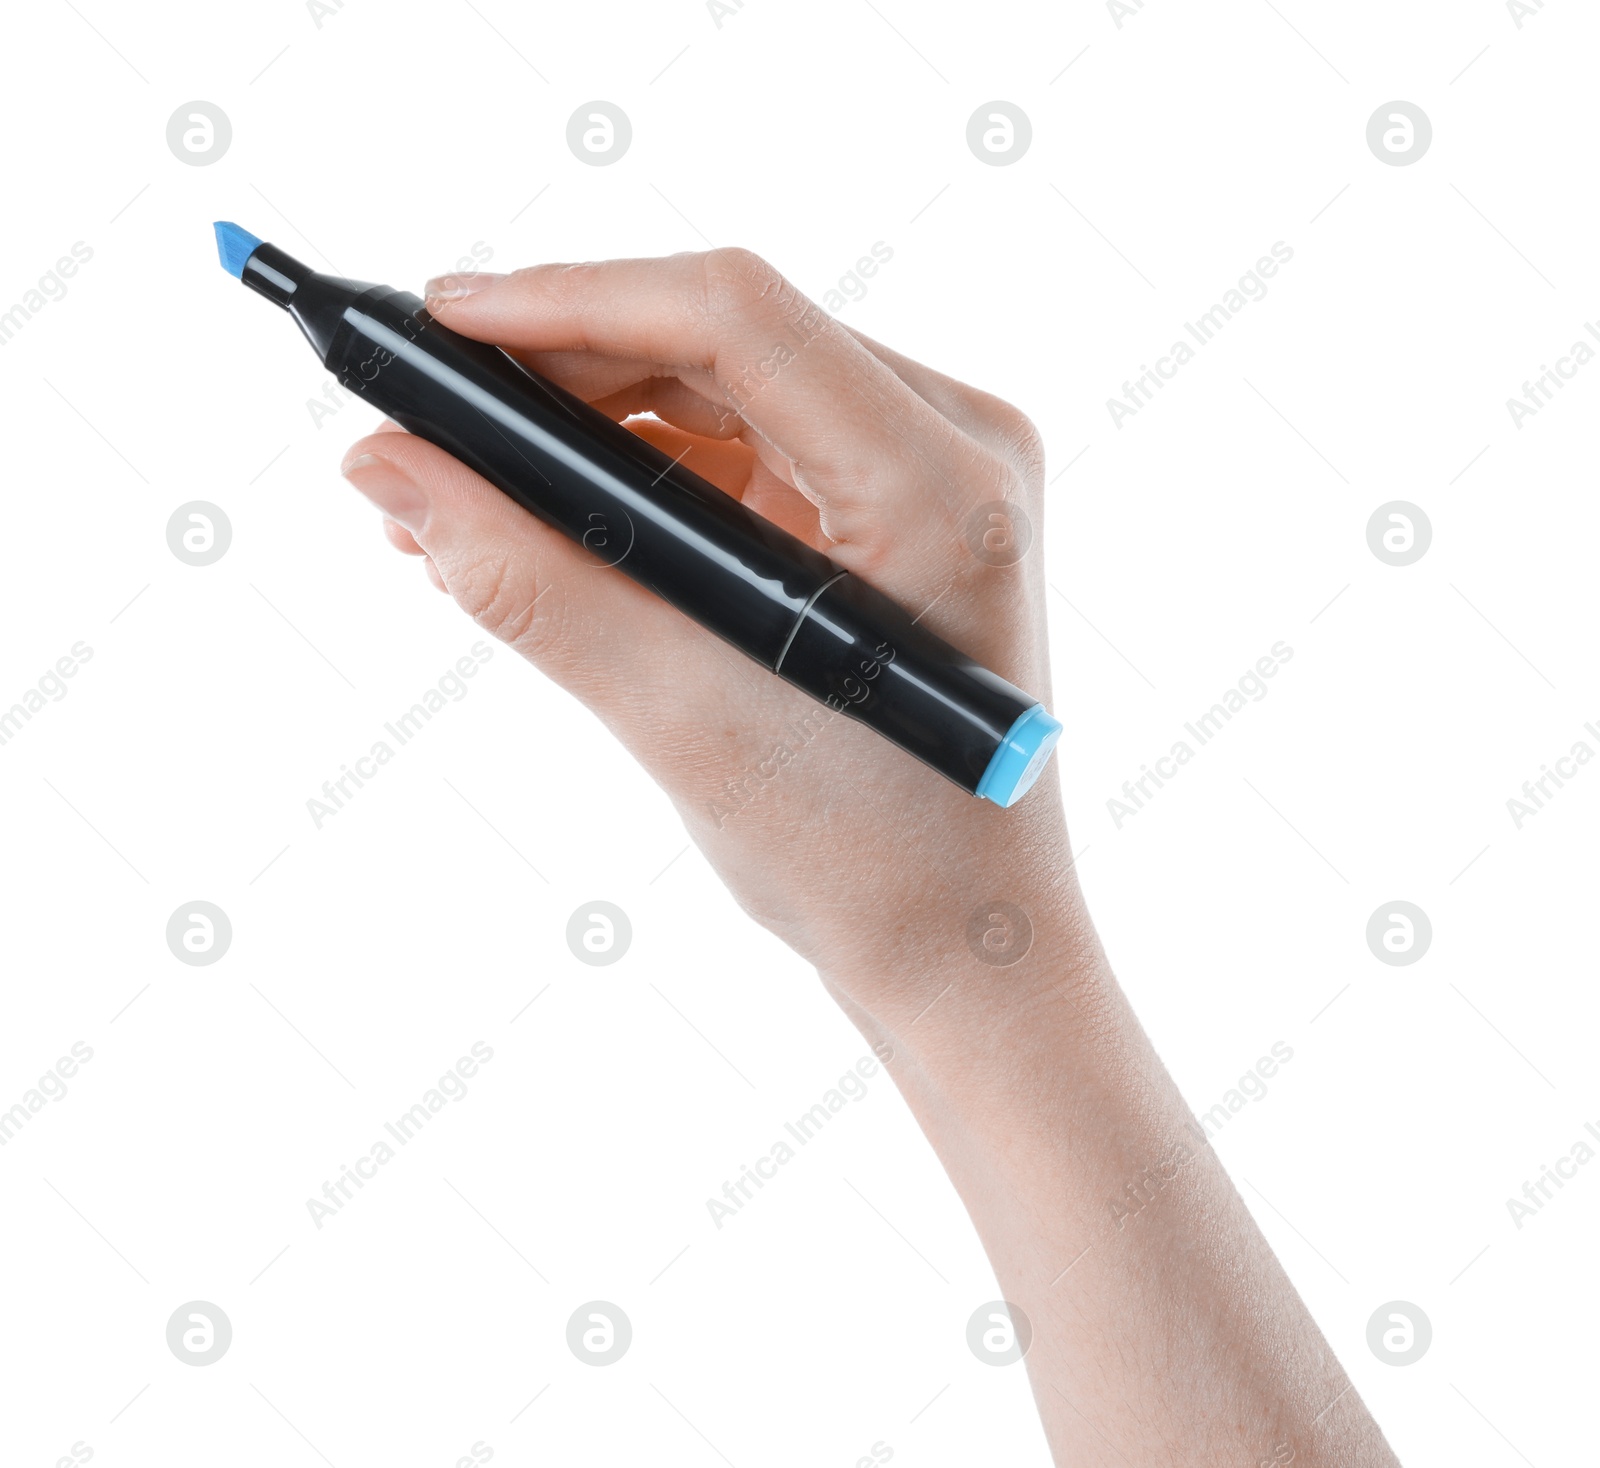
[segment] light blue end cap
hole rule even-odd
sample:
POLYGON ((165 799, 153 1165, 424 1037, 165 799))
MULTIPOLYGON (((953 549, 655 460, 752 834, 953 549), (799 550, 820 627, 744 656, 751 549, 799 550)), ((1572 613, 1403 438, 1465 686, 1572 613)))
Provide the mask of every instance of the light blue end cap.
POLYGON ((1063 731, 1063 725, 1048 713, 1041 703, 1026 711, 1010 729, 996 752, 978 785, 976 794, 1003 807, 1013 806, 1031 788, 1046 765, 1063 731))
POLYGON ((237 278, 242 278, 244 268, 250 257, 263 241, 234 223, 218 221, 214 224, 214 228, 220 261, 224 269, 237 278))

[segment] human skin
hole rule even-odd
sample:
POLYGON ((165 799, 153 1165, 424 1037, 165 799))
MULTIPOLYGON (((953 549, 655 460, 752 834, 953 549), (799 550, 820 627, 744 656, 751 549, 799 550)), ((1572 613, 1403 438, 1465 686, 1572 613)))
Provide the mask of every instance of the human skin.
MULTIPOLYGON (((1032 1322, 1027 1367, 1055 1461, 1077 1465, 1382 1465, 1396 1461, 1213 1153, 1115 981, 1076 882, 1055 760, 1018 806, 1005 811, 952 786, 874 733, 820 707, 531 515, 438 448, 389 424, 351 447, 344 473, 383 513, 385 530, 467 613, 590 707, 664 788, 693 838, 744 909, 807 960, 868 1041, 892 1053, 888 1068, 965 1202, 1007 1299, 1032 1322), (800 719, 822 727, 806 742, 789 732, 800 719), (771 759, 781 743, 794 753, 773 775, 771 759), (1024 918, 991 919, 1001 902, 1024 918)), ((1051 702, 1041 541, 1044 450, 1031 422, 1013 406, 916 363, 829 318, 760 257, 734 250, 438 278, 428 284, 429 309, 453 330, 507 349, 912 610, 930 629, 1045 702, 1051 702), (1004 500, 1020 507, 1037 532, 1019 563, 1003 568, 973 554, 966 527, 975 507, 1004 500)))

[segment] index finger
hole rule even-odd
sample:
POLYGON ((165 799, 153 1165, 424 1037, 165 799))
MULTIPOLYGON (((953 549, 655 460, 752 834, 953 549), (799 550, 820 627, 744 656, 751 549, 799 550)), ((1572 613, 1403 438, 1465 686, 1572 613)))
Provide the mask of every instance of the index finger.
POLYGON ((501 277, 446 277, 429 283, 429 308, 441 322, 464 334, 521 352, 582 351, 653 361, 682 370, 682 381, 701 392, 713 385, 722 402, 792 463, 796 486, 817 505, 828 538, 881 551, 894 525, 904 545, 906 527, 957 517, 992 494, 982 449, 763 259, 744 249, 728 249, 660 258, 532 266, 501 277))

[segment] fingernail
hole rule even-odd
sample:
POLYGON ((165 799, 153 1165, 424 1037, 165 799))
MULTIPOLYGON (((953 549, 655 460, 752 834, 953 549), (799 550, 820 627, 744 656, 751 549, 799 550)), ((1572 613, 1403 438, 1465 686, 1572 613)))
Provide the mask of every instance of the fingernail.
POLYGON ((463 299, 486 289, 504 277, 499 273, 479 271, 468 274, 447 274, 430 278, 425 287, 425 294, 428 300, 454 301, 463 299))
POLYGON ((422 527, 428 507, 426 498, 416 484, 390 461, 371 454, 361 454, 343 464, 340 471, 353 485, 387 515, 414 534, 422 527))

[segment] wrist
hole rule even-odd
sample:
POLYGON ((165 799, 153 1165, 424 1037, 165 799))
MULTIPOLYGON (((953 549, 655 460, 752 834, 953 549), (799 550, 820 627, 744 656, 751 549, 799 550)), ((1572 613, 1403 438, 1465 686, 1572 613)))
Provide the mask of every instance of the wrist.
POLYGON ((1134 1022, 1109 967, 1075 881, 1061 887, 978 904, 965 912, 951 911, 951 903, 902 919, 892 965, 877 956, 818 969, 826 988, 881 1054, 915 1108, 922 1092, 987 1102, 1034 1070, 1055 1089, 1091 1068, 1090 1051, 1109 1042, 1116 1049, 1120 1027, 1134 1022))

